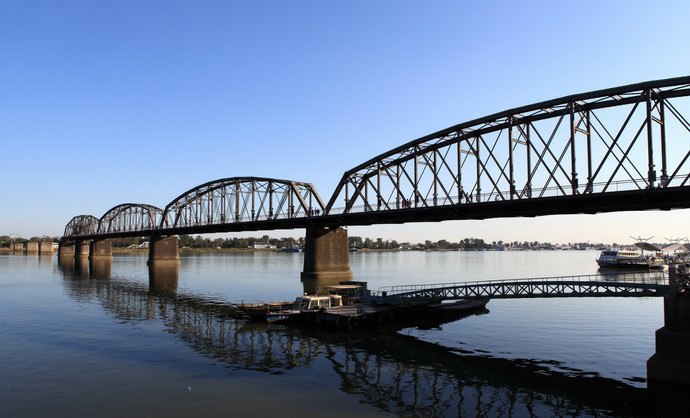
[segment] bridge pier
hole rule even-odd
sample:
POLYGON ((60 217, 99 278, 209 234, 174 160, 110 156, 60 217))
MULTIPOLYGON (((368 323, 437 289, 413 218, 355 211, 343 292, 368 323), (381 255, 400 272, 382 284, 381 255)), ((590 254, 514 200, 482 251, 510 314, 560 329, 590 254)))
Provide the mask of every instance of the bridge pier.
POLYGON ((304 257, 304 267, 301 277, 303 281, 325 281, 336 283, 342 281, 352 280, 353 274, 350 269, 349 262, 349 252, 347 231, 341 227, 328 228, 318 227, 308 227, 306 231, 304 257))
POLYGON ((173 236, 162 237, 158 236, 152 236, 149 243, 149 254, 148 265, 151 266, 165 265, 166 264, 170 265, 172 264, 177 265, 180 263, 179 256, 179 241, 178 237, 173 235, 173 236))
POLYGON ((53 242, 51 241, 41 241, 39 244, 39 254, 53 254, 53 242))
POLYGON ((12 251, 14 252, 24 252, 24 243, 18 242, 13 243, 12 251))
POLYGON ((101 240, 95 240, 90 242, 89 249, 89 258, 92 259, 108 258, 112 258, 112 247, 110 239, 105 239, 101 240))
POLYGON ((31 241, 26 243, 25 250, 24 249, 25 254, 37 254, 39 250, 39 243, 37 242, 31 242, 31 241))
POLYGON ((70 257, 74 257, 75 255, 75 243, 73 242, 60 242, 58 248, 58 257, 61 258, 70 257))
POLYGON ((668 406, 679 403, 683 400, 690 389, 690 340, 690 294, 686 292, 678 292, 678 281, 683 280, 686 284, 690 276, 684 269, 678 272, 672 266, 669 270, 669 294, 664 297, 664 326, 656 331, 655 337, 656 343, 655 353, 647 362, 648 388, 656 394, 668 406))
POLYGON ((90 245, 89 241, 79 241, 75 243, 75 257, 88 257, 90 252, 90 245))

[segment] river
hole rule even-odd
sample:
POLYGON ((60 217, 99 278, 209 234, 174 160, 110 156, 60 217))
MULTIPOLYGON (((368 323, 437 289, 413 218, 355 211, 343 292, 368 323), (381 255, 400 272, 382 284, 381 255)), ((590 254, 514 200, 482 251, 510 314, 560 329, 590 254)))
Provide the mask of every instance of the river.
MULTIPOLYGON (((115 255, 111 263, 58 262, 58 257, 0 253, 0 416, 90 416, 111 417, 134 416, 329 416, 552 416, 575 415, 612 416, 644 414, 649 405, 646 390, 646 361, 654 352, 654 331, 663 325, 663 300, 656 297, 617 298, 613 297, 490 300, 486 312, 446 323, 425 324, 384 333, 349 332, 262 323, 233 315, 232 302, 289 300, 318 284, 300 282, 303 254, 258 252, 237 254, 217 253, 182 254, 179 271, 158 273, 162 277, 150 282, 146 255, 115 255)), ((355 280, 367 281, 371 290, 384 286, 569 275, 597 274, 596 251, 499 251, 493 252, 363 252, 350 254, 355 280)))

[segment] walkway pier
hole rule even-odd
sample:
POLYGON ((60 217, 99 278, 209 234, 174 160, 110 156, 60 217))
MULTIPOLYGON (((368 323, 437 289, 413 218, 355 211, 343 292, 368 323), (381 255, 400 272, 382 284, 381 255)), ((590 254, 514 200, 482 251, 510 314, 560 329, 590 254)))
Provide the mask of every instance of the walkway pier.
POLYGON ((616 274, 567 276, 540 278, 531 278, 469 282, 395 286, 380 287, 376 300, 380 303, 398 303, 417 300, 429 299, 440 300, 494 298, 499 299, 514 298, 607 296, 662 296, 667 294, 669 279, 664 271, 650 273, 630 273, 616 274))

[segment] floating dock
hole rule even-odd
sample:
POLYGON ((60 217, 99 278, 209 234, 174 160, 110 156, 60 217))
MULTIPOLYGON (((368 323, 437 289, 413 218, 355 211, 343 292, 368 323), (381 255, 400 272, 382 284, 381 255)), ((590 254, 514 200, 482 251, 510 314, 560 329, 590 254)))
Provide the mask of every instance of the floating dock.
POLYGON ((327 309, 314 311, 303 311, 300 317, 299 322, 320 326, 339 328, 358 328, 374 326, 384 326, 408 322, 417 322, 424 319, 441 317, 450 318, 456 318, 485 310, 488 299, 481 300, 470 300, 457 302, 454 308, 450 308, 452 304, 445 304, 445 308, 437 304, 431 304, 427 301, 411 302, 385 305, 371 304, 360 304, 332 307, 327 309))

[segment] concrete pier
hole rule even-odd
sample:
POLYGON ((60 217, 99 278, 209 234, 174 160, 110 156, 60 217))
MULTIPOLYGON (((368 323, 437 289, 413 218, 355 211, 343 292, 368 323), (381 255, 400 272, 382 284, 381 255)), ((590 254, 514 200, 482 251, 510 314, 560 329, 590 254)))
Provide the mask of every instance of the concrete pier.
POLYGON ((60 242, 58 249, 58 257, 61 258, 70 257, 74 257, 76 248, 75 243, 71 242, 60 242))
POLYGON ((671 409, 678 405, 690 390, 690 336, 690 293, 688 287, 688 281, 690 277, 685 269, 678 271, 672 267, 669 271, 669 295, 664 297, 664 326, 655 332, 656 346, 655 354, 648 360, 647 365, 648 388, 661 400, 660 407, 671 409))
POLYGON ((39 243, 37 242, 31 242, 31 241, 26 243, 25 249, 25 253, 28 254, 37 254, 39 251, 39 243))
POLYGON ((41 241, 39 244, 39 253, 42 254, 53 254, 54 250, 53 249, 53 242, 49 241, 41 241))
POLYGON ((180 263, 179 256, 179 240, 177 236, 171 236, 167 237, 151 237, 149 244, 149 253, 148 266, 155 266, 168 264, 168 265, 172 264, 176 265, 180 263))
POLYGON ((106 239, 102 240, 95 240, 90 243, 89 250, 89 256, 91 259, 106 258, 112 258, 112 247, 110 239, 106 239))
POLYGON ((304 268, 301 274, 302 280, 306 282, 313 281, 321 281, 336 282, 350 280, 354 277, 349 265, 349 252, 347 231, 341 227, 327 228, 313 227, 306 230, 305 245, 304 268))
POLYGON ((89 241, 80 241, 75 244, 75 257, 88 257, 90 252, 90 245, 89 241))
POLYGON ((16 242, 14 244, 13 242, 12 250, 15 252, 24 252, 24 243, 16 242))

